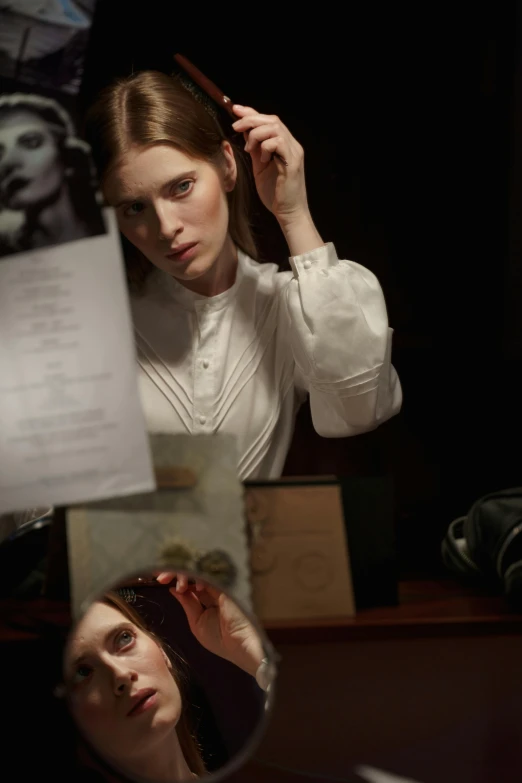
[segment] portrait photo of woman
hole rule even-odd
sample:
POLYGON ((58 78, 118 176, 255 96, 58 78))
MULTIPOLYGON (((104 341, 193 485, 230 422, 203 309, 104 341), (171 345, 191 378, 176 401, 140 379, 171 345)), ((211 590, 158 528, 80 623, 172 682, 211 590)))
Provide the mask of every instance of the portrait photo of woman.
POLYGON ((76 137, 74 125, 68 113, 56 100, 34 94, 13 93, 0 95, 0 256, 57 245, 104 233, 105 228, 97 200, 88 146, 76 137))

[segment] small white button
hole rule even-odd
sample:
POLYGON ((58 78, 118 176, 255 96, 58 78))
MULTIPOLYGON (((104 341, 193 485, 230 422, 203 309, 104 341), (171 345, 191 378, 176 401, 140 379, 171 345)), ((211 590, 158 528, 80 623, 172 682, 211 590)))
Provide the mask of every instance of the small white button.
POLYGON ((324 277, 328 277, 329 274, 328 271, 329 270, 323 269, 321 273, 324 277))
POLYGON ((312 265, 310 261, 306 260, 303 264, 304 269, 310 269, 312 265))
POLYGON ((199 417, 199 421, 201 425, 204 425, 206 422, 206 417, 202 415, 202 416, 199 417))
POLYGON ((209 365, 209 361, 207 360, 203 360, 202 363, 202 365, 204 369, 208 369, 209 365))

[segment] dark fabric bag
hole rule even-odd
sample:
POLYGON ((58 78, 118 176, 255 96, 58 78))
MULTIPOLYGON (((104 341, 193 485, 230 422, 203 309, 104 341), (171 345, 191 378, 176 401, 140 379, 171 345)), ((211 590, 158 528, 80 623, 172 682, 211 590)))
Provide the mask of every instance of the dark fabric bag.
POLYGON ((451 523, 442 544, 442 557, 446 566, 460 575, 477 582, 495 584, 501 587, 510 600, 519 607, 522 607, 522 488, 513 488, 489 494, 476 501, 471 508, 467 516, 458 518, 451 523))

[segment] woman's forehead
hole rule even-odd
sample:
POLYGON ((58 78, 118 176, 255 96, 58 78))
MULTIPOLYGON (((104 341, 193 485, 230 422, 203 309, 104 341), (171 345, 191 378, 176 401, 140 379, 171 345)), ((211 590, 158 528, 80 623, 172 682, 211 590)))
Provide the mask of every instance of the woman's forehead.
POLYGON ((204 166, 204 161, 193 158, 170 144, 164 143, 160 143, 149 146, 134 146, 125 152, 110 170, 105 178, 104 185, 104 193, 111 203, 119 201, 143 191, 153 191, 162 187, 167 179, 173 179, 188 171, 204 166))
POLYGON ((94 602, 74 629, 70 646, 71 652, 79 646, 84 646, 102 640, 116 626, 127 620, 122 613, 114 607, 102 602, 94 602))
POLYGON ((26 128, 48 130, 49 126, 45 120, 37 114, 27 109, 20 108, 11 110, 7 113, 0 112, 0 130, 12 128, 26 128))

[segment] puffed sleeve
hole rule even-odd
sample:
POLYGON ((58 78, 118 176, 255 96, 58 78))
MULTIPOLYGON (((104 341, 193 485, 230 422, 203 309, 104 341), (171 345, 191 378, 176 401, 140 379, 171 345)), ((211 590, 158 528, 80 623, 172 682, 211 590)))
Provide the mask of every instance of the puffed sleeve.
POLYGON ((295 276, 284 289, 291 347, 296 365, 296 385, 309 393, 313 423, 317 433, 325 437, 345 437, 371 430, 397 413, 401 408, 402 394, 399 379, 391 363, 391 345, 393 329, 389 328, 383 292, 374 274, 357 263, 338 259, 334 245, 330 243, 312 251, 289 259, 295 276))

